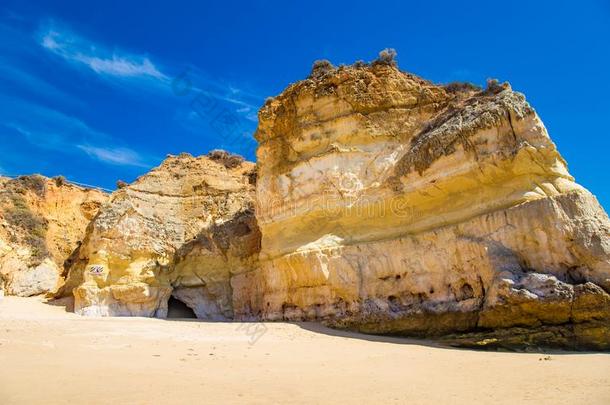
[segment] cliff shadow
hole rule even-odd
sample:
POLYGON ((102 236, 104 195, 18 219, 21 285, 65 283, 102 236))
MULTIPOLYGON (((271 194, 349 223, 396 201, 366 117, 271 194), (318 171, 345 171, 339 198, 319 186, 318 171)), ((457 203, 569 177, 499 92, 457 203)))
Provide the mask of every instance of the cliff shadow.
POLYGON ((72 296, 65 296, 67 297, 55 298, 53 297, 43 301, 44 304, 53 306, 64 307, 65 312, 72 313, 74 313, 74 297, 72 296))
MULTIPOLYGON (((412 345, 421 346, 439 349, 461 351, 475 351, 520 354, 561 355, 598 354, 608 352, 592 351, 575 351, 552 348, 538 347, 530 347, 522 349, 517 348, 513 349, 501 348, 475 348, 454 346, 429 338, 419 338, 399 336, 365 334, 360 332, 330 328, 320 323, 312 322, 290 322, 290 323, 310 332, 349 339, 355 339, 373 342, 386 343, 402 345, 412 345)), ((541 358, 541 360, 550 360, 547 358, 541 358)))
POLYGON ((366 334, 359 332, 347 330, 334 329, 317 322, 288 322, 310 332, 336 337, 351 339, 363 340, 372 342, 387 343, 403 345, 414 345, 430 347, 442 349, 463 350, 469 350, 442 344, 429 339, 420 339, 408 337, 385 335, 380 335, 366 334))

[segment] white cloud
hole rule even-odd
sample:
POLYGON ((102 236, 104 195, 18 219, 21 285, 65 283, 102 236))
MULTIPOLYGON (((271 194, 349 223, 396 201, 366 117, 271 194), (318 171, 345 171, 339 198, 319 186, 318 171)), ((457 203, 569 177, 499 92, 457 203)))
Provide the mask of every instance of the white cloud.
POLYGON ((87 67, 99 75, 123 78, 150 78, 165 81, 169 79, 146 56, 130 54, 125 52, 112 51, 66 30, 61 31, 53 27, 42 30, 40 37, 40 45, 51 52, 76 65, 87 67))
POLYGON ((88 145, 77 145, 77 147, 89 155, 103 162, 115 165, 145 167, 150 167, 150 165, 143 162, 141 156, 136 152, 130 149, 125 148, 100 147, 88 145))
POLYGON ((258 116, 256 111, 254 111, 249 113, 244 117, 247 119, 255 123, 259 122, 258 121, 258 116))
POLYGON ((157 159, 149 156, 144 157, 136 151, 123 146, 121 141, 107 134, 95 130, 79 119, 49 108, 16 99, 10 99, 0 96, 0 105, 6 105, 6 110, 0 110, 0 122, 4 122, 6 127, 13 129, 32 145, 52 151, 62 153, 83 153, 90 157, 108 164, 149 168, 153 166, 151 162, 157 159))
MULTIPOLYGON (((150 91, 154 97, 164 97, 163 103, 169 103, 168 97, 173 98, 178 106, 177 110, 193 109, 193 100, 200 95, 214 99, 214 111, 207 117, 200 117, 209 124, 204 126, 204 131, 213 133, 218 130, 210 127, 210 123, 220 112, 229 111, 238 118, 240 127, 249 128, 257 123, 257 111, 262 102, 263 97, 244 90, 230 83, 211 77, 195 66, 189 66, 180 74, 175 73, 180 71, 169 64, 164 64, 162 69, 147 56, 120 51, 110 46, 93 42, 56 23, 51 23, 39 29, 37 39, 42 48, 52 53, 71 65, 94 73, 99 77, 128 91, 133 90, 133 97, 145 98, 147 102, 151 100, 150 91)), ((100 155, 91 151, 90 155, 107 162, 112 155, 104 154, 105 159, 100 155)), ((79 145, 90 145, 85 142, 79 145)))
MULTIPOLYGON (((64 28, 60 28, 55 24, 51 24, 39 30, 39 43, 45 49, 62 58, 73 65, 87 68, 104 78, 125 79, 150 79, 154 84, 164 86, 169 93, 172 89, 175 75, 165 73, 159 68, 146 56, 112 50, 108 47, 88 40, 64 28)), ((194 87, 190 89, 191 94, 202 91, 211 96, 223 102, 236 105, 237 113, 252 121, 252 110, 256 110, 262 98, 219 80, 212 79, 195 67, 190 67, 184 72, 194 87)), ((182 75, 177 75, 176 81, 182 75)))

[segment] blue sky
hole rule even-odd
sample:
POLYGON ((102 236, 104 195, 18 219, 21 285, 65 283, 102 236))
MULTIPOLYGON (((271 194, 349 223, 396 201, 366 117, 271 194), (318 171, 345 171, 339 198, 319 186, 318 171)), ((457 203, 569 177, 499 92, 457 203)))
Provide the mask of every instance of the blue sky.
POLYGON ((513 88, 524 93, 540 115, 577 180, 596 194, 605 207, 610 207, 610 190, 606 186, 609 163, 610 131, 606 122, 610 116, 610 2, 606 0, 489 2, 485 1, 374 1, 325 2, 321 1, 189 2, 61 1, 3 1, 0 5, 0 174, 41 173, 50 177, 61 173, 73 181, 113 188, 117 179, 131 181, 158 164, 166 155, 186 151, 196 155, 221 147, 253 159, 256 145, 251 136, 256 127, 256 112, 266 97, 276 95, 290 83, 306 77, 314 60, 325 58, 336 64, 375 59, 378 51, 389 46, 397 49, 400 67, 439 83, 462 80, 483 84, 488 76, 511 82, 513 88))

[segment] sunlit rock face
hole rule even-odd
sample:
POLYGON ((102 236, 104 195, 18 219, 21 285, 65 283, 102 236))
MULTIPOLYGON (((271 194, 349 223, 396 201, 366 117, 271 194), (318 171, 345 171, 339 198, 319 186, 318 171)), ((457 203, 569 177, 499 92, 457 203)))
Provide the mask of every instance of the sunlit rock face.
POLYGON ((69 277, 59 295, 74 294, 76 313, 97 316, 166 316, 170 295, 188 305, 199 318, 211 320, 322 320, 332 326, 374 333, 434 337, 453 344, 478 347, 543 345, 576 348, 610 349, 610 222, 593 195, 574 182, 538 116, 521 93, 513 92, 508 84, 490 83, 486 91, 466 85, 439 86, 398 70, 391 62, 338 68, 321 65, 305 80, 291 85, 278 97, 268 100, 259 112, 257 166, 222 151, 196 158, 189 155, 171 156, 162 165, 114 193, 89 226, 83 243, 68 260, 69 277))
POLYGON ((270 320, 324 320, 331 325, 368 332, 442 337, 456 344, 492 346, 532 344, 610 348, 610 222, 593 195, 575 183, 541 121, 522 94, 512 91, 508 84, 491 83, 485 91, 465 86, 438 86, 384 63, 317 71, 308 79, 289 86, 281 95, 266 102, 259 114, 257 161, 256 216, 262 235, 259 270, 249 274, 250 312, 270 320))
POLYGON ((29 296, 54 292, 64 283, 62 277, 64 262, 84 237, 87 224, 96 214, 100 206, 107 198, 106 194, 98 190, 83 188, 69 183, 62 178, 50 179, 37 175, 12 178, 0 177, 0 287, 6 295, 29 296))
POLYGON ((66 285, 61 294, 65 295, 72 292, 75 298, 75 311, 80 314, 94 316, 134 316, 165 317, 170 295, 190 306, 199 318, 215 320, 233 318, 233 299, 232 278, 249 272, 256 268, 260 237, 254 216, 253 199, 255 176, 255 165, 236 156, 218 151, 196 158, 186 154, 168 157, 159 167, 112 194, 109 202, 102 207, 99 214, 90 225, 84 242, 75 254, 66 285))

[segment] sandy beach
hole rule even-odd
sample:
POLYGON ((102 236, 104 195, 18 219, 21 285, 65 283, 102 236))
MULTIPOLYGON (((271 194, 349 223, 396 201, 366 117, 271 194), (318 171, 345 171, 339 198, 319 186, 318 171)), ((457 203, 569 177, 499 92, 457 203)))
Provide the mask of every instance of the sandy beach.
POLYGON ((541 353, 485 352, 444 348, 422 341, 361 335, 331 330, 315 324, 267 323, 255 329, 253 324, 200 322, 196 320, 166 320, 139 318, 83 318, 67 311, 64 306, 47 304, 36 298, 5 297, 0 303, 0 403, 5 404, 86 404, 279 403, 388 403, 433 404, 489 403, 610 404, 610 354, 557 352, 541 353))

